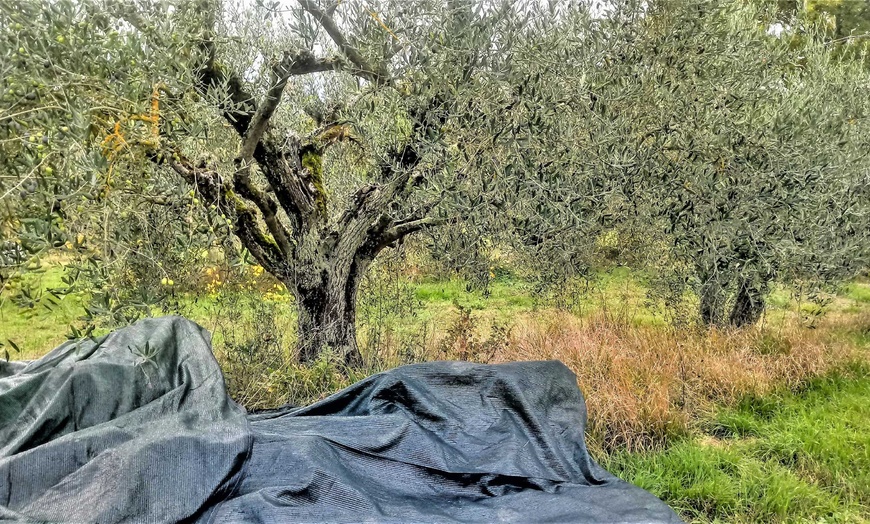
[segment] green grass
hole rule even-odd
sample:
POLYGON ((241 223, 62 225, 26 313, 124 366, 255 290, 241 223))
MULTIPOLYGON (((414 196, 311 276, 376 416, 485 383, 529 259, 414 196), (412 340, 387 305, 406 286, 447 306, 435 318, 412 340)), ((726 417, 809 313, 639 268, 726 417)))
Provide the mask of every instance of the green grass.
POLYGON ((864 303, 870 303, 870 286, 865 282, 853 282, 843 287, 843 295, 857 302, 864 303))
POLYGON ((497 323, 507 323, 518 314, 531 312, 539 309, 539 303, 532 295, 532 287, 530 283, 508 277, 500 277, 491 282, 486 290, 474 288, 465 281, 457 279, 445 280, 434 280, 426 279, 411 284, 414 296, 419 302, 419 309, 415 315, 420 322, 435 322, 441 324, 448 322, 457 310, 457 306, 470 309, 473 316, 497 323))
POLYGON ((532 282, 509 275, 499 276, 490 282, 486 291, 473 288, 465 281, 460 279, 442 280, 426 279, 412 284, 415 296, 421 303, 420 319, 444 320, 446 316, 456 311, 455 305, 471 309, 473 316, 503 323, 513 320, 518 314, 535 312, 544 309, 552 309, 558 301, 562 307, 567 306, 574 314, 582 316, 602 311, 612 315, 622 317, 636 324, 655 325, 663 324, 664 320, 655 312, 649 310, 645 302, 647 289, 644 275, 624 267, 617 267, 595 274, 589 283, 577 281, 570 282, 537 296, 532 282), (563 293, 559 300, 551 295, 563 293))
POLYGON ((526 282, 509 278, 495 279, 489 286, 488 292, 471 288, 465 281, 454 279, 445 281, 427 280, 415 284, 414 289, 415 297, 423 303, 434 305, 448 305, 456 302, 473 310, 496 309, 508 311, 532 311, 536 305, 535 301, 530 292, 530 285, 526 282))
MULTIPOLYGON (((65 340, 70 327, 84 312, 80 297, 72 295, 63 298, 49 308, 43 303, 31 309, 24 310, 4 296, 0 296, 0 342, 6 345, 3 349, 9 350, 11 359, 29 359, 36 358, 65 340), (21 349, 21 353, 14 353, 9 340, 21 349)), ((62 287, 63 269, 59 266, 49 266, 43 271, 28 273, 23 276, 24 282, 34 285, 43 290, 62 287)), ((5 356, 0 348, 0 357, 5 356)))
POLYGON ((776 308, 783 309, 789 308, 792 305, 794 298, 788 289, 780 285, 774 285, 767 298, 768 305, 776 308))
POLYGON ((800 393, 782 393, 762 398, 747 399, 737 408, 722 411, 713 417, 703 432, 674 444, 663 451, 638 454, 617 453, 601 460, 605 467, 626 480, 647 489, 667 502, 688 521, 741 523, 762 522, 867 522, 870 518, 870 375, 867 367, 856 365, 853 369, 813 381, 800 393))

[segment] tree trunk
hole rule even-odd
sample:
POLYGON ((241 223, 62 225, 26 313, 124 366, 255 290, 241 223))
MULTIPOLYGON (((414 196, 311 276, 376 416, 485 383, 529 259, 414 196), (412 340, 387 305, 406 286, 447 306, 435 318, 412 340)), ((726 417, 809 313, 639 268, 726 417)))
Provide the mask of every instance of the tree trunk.
POLYGON ((714 280, 705 283, 701 290, 699 300, 699 311, 702 322, 707 326, 712 326, 721 324, 724 316, 724 295, 722 287, 719 283, 714 280))
POLYGON ((738 291, 729 318, 729 322, 732 326, 739 327, 749 326, 754 324, 760 319, 765 307, 764 295, 766 290, 766 285, 755 285, 751 282, 745 279, 741 279, 738 291))
POLYGON ((330 349, 342 358, 345 364, 352 366, 362 365, 362 357, 357 344, 355 320, 357 289, 365 268, 354 263, 350 268, 344 271, 324 271, 296 283, 288 283, 296 298, 298 315, 298 345, 300 362, 310 362, 316 360, 323 350, 330 349))

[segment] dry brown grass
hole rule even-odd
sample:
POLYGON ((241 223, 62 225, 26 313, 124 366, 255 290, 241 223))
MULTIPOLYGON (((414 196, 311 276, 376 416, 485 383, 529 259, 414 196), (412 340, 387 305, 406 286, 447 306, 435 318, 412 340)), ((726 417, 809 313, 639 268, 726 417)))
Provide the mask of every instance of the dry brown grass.
POLYGON ((525 319, 513 327, 507 341, 494 355, 493 362, 559 359, 577 374, 579 384, 587 398, 590 444, 605 449, 646 449, 663 444, 666 439, 686 432, 713 407, 732 404, 745 395, 762 395, 780 387, 796 387, 809 379, 866 356, 843 332, 844 325, 855 326, 855 318, 827 320, 816 329, 807 329, 795 321, 785 321, 774 329, 768 327, 734 330, 675 331, 653 326, 638 326, 612 320, 602 315, 581 319, 568 314, 555 314, 547 318, 525 319))

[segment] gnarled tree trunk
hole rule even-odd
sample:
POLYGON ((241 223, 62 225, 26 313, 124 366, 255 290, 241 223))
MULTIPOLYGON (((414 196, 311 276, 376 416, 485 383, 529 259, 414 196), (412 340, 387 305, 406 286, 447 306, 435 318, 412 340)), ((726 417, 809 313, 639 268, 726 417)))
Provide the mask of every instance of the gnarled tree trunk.
POLYGON ((741 327, 752 325, 756 323, 764 312, 765 304, 764 296, 767 288, 766 284, 757 285, 745 279, 741 279, 735 300, 729 316, 729 322, 732 326, 741 327))
POLYGON ((284 282, 296 298, 298 318, 298 348, 300 361, 307 362, 314 361, 323 350, 328 349, 340 355, 347 365, 356 366, 362 364, 362 357, 358 347, 356 336, 356 302, 359 283, 364 273, 366 264, 351 263, 351 267, 331 271, 325 270, 313 275, 304 275, 295 282, 284 282))

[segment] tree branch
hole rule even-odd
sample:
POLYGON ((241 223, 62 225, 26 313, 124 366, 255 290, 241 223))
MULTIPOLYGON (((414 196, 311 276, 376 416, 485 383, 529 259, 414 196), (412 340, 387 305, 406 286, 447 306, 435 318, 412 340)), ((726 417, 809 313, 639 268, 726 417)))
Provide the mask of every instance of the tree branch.
POLYGON ((149 154, 149 158, 159 165, 168 165, 187 182, 197 188, 203 198, 204 205, 215 204, 222 214, 233 221, 235 234, 246 248, 263 267, 276 276, 286 274, 287 270, 285 258, 276 242, 270 239, 261 231, 257 221, 256 211, 251 208, 229 189, 220 174, 203 166, 197 167, 178 152, 165 152, 149 154))
POLYGON ((340 57, 317 58, 309 50, 303 50, 296 54, 285 53, 284 58, 281 63, 286 75, 291 76, 299 76, 313 73, 334 71, 343 69, 347 66, 340 57))
POLYGON ((298 0, 302 8, 314 17, 317 22, 327 33, 340 50, 357 68, 354 72, 360 76, 378 85, 388 84, 391 82, 383 67, 375 68, 367 61, 357 49, 348 42, 337 25, 331 12, 325 12, 312 0, 298 0))
POLYGON ((253 96, 245 90, 241 79, 235 75, 227 75, 224 71, 216 62, 214 43, 208 40, 203 45, 203 50, 206 54, 206 59, 197 72, 198 81, 197 87, 201 95, 205 95, 211 90, 225 84, 228 90, 229 102, 222 101, 217 105, 224 117, 234 128, 240 136, 244 136, 249 126, 250 122, 257 110, 256 103, 253 96))
POLYGON ((396 223, 394 226, 386 230, 383 235, 383 239, 387 245, 403 237, 418 231, 432 227, 436 227, 447 223, 446 219, 435 218, 431 217, 413 219, 396 223))
MULTIPOLYGON (((406 193, 406 189, 412 179, 412 174, 420 159, 415 150, 409 146, 405 146, 400 153, 391 154, 389 159, 381 163, 381 180, 386 180, 384 184, 374 183, 362 187, 355 192, 350 204, 341 215, 337 223, 338 230, 346 230, 356 220, 371 222, 397 197, 406 193)), ((420 176, 414 176, 413 180, 418 181, 420 176)))
POLYGON ((307 51, 296 54, 285 52, 284 57, 273 69, 273 84, 253 116, 244 134, 240 157, 247 162, 251 159, 267 127, 269 121, 277 108, 290 77, 309 74, 316 72, 336 70, 343 66, 342 60, 331 58, 321 59, 315 58, 313 54, 307 51))
POLYGON ((276 110, 280 102, 282 93, 286 86, 288 77, 275 75, 274 85, 268 90, 263 102, 256 111, 251 120, 243 136, 238 160, 248 164, 252 159, 255 151, 268 125, 270 119, 276 110))
POLYGON ((372 258, 385 248, 390 246, 397 241, 413 233, 433 227, 437 227, 446 224, 448 220, 444 219, 429 217, 399 221, 390 221, 383 216, 380 222, 370 229, 368 237, 361 250, 369 257, 372 258))
POLYGON ((234 174, 234 190, 242 197, 254 203, 262 214, 265 223, 280 250, 285 257, 292 255, 293 247, 289 240, 289 235, 277 215, 278 206, 274 199, 253 184, 250 178, 250 164, 245 164, 234 174))
MULTIPOLYGON (((324 197, 315 180, 305 180, 316 177, 317 173, 311 173, 312 177, 304 177, 305 171, 301 156, 304 152, 297 142, 286 155, 283 147, 264 139, 269 121, 276 111, 287 83, 292 76, 339 69, 344 66, 342 60, 333 58, 317 59, 309 52, 294 54, 287 53, 274 70, 274 83, 259 106, 236 75, 227 75, 214 61, 213 46, 205 45, 205 49, 209 54, 205 64, 200 69, 200 91, 204 94, 209 90, 223 84, 227 86, 230 102, 219 104, 225 118, 234 128, 242 139, 234 184, 237 192, 255 204, 262 213, 270 231, 283 252, 288 253, 292 247, 287 234, 277 217, 277 208, 274 201, 250 183, 250 163, 256 161, 275 192, 278 201, 291 221, 295 233, 302 234, 303 230, 318 222, 318 214, 324 207, 324 197)), ((350 135, 345 133, 336 139, 349 139, 350 135)))
MULTIPOLYGON (((234 128, 242 140, 236 164, 237 170, 233 178, 233 186, 237 194, 253 203, 260 212, 280 252, 287 256, 293 249, 289 236, 277 216, 278 203, 291 221, 292 230, 297 237, 326 220, 326 201, 322 177, 322 149, 327 145, 341 140, 357 141, 343 124, 331 124, 318 131, 305 145, 290 140, 282 146, 265 138, 269 122, 276 111, 289 78, 293 76, 349 68, 341 58, 317 58, 309 51, 285 55, 273 70, 274 82, 259 105, 237 75, 227 73, 216 63, 214 43, 207 33, 202 48, 206 56, 198 72, 199 79, 198 88, 203 95, 223 85, 228 90, 228 101, 221 101, 218 105, 224 117, 234 128), (277 202, 251 182, 251 163, 257 162, 275 193, 277 202), (291 141, 295 147, 286 148, 291 141)), ((313 0, 300 0, 301 7, 314 17, 329 35, 354 68, 349 71, 377 84, 385 84, 387 75, 371 66, 357 49, 350 44, 341 32, 332 16, 332 10, 323 11, 313 0)), ((384 195, 387 203, 395 196, 395 182, 403 186, 408 176, 403 180, 395 180, 387 187, 389 195, 384 195)))
POLYGON ((279 64, 273 69, 274 81, 273 85, 268 91, 263 102, 255 112, 248 127, 243 136, 239 154, 236 160, 236 171, 233 182, 235 190, 239 195, 254 203, 262 214, 266 225, 284 256, 289 256, 293 250, 286 231, 277 215, 278 206, 270 196, 255 186, 251 180, 251 164, 256 150, 259 145, 268 125, 270 119, 277 109, 289 78, 286 66, 279 64))

